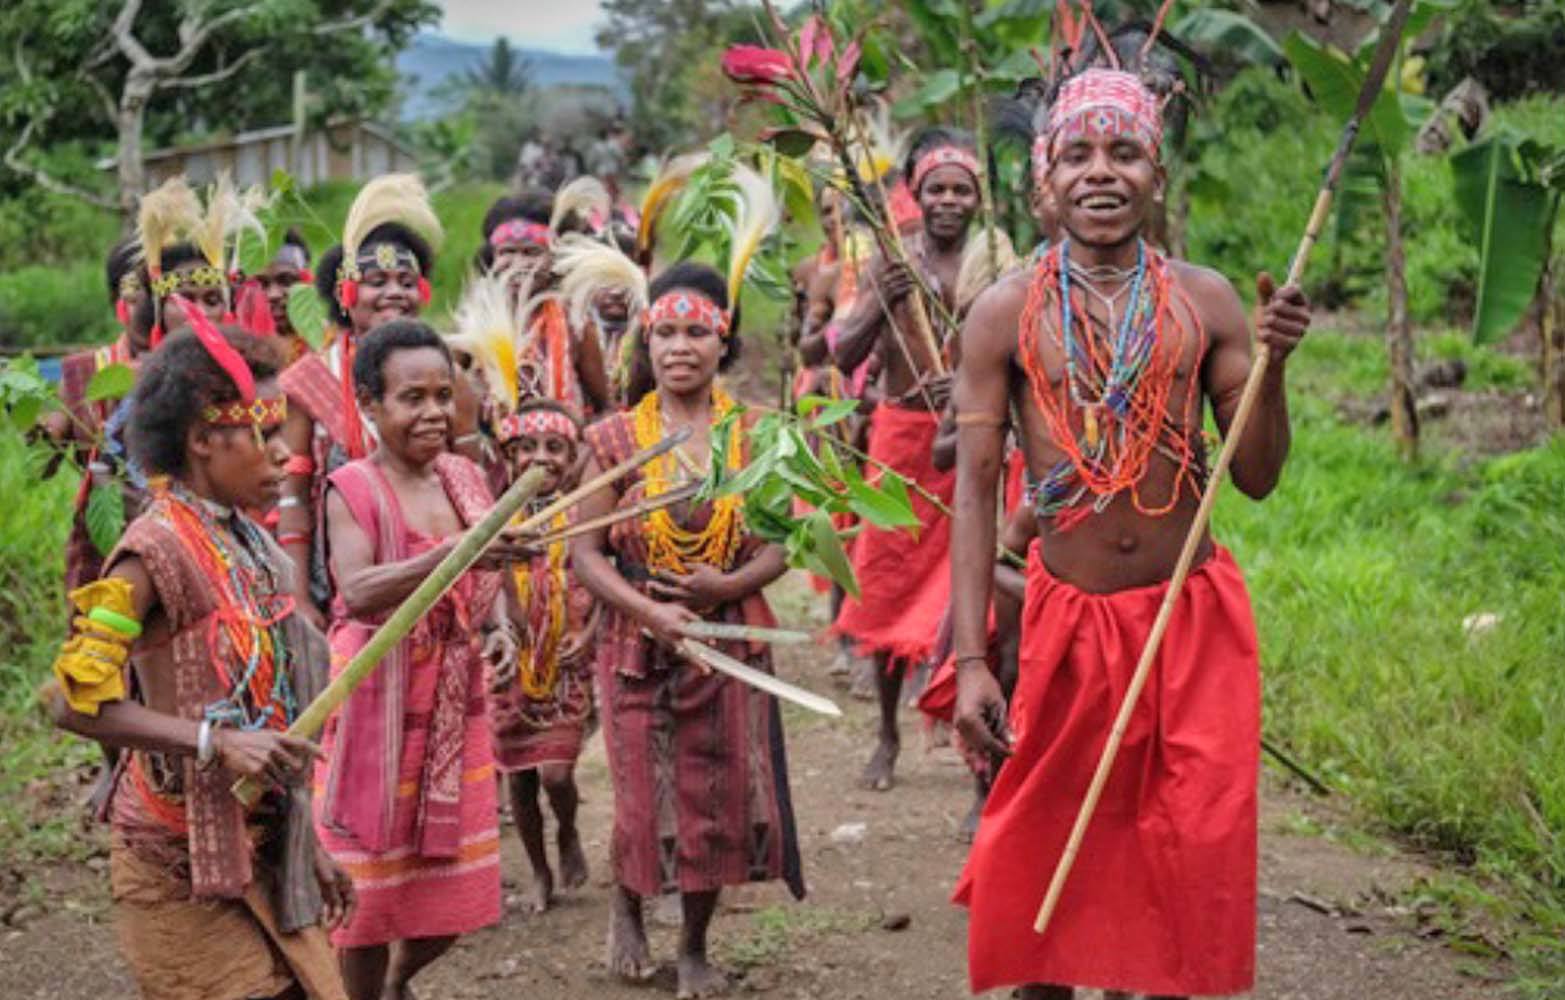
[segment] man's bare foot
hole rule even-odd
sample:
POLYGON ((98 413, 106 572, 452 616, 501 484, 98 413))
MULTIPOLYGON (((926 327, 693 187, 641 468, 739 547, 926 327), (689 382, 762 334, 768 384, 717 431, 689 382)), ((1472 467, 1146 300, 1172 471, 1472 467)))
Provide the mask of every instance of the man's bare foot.
POLYGON ((853 662, 846 649, 839 648, 835 656, 828 666, 827 671, 828 676, 834 678, 851 676, 853 672, 853 662))
POLYGON ((983 806, 983 800, 975 798, 969 812, 962 821, 959 827, 958 835, 961 842, 967 844, 973 843, 978 828, 983 806))
POLYGON ((642 917, 640 900, 617 888, 613 897, 607 947, 607 964, 611 973, 629 982, 645 982, 654 976, 657 970, 651 958, 642 917))
POLYGON ((899 743, 882 738, 860 777, 860 787, 870 790, 887 791, 893 787, 895 766, 899 751, 899 743))
POLYGON ((678 960, 678 986, 676 996, 679 1000, 691 1000, 719 995, 728 991, 730 983, 727 975, 710 964, 704 956, 682 955, 678 960))
POLYGON ((533 870, 524 891, 525 911, 536 916, 545 913, 553 902, 554 890, 553 873, 546 867, 533 870))
POLYGON ((589 878, 589 868, 581 843, 579 833, 573 828, 568 829, 562 828, 559 832, 557 840, 562 888, 572 890, 585 886, 589 878))
POLYGON ((849 691, 849 695, 856 700, 873 702, 877 699, 877 693, 875 673, 876 666, 873 660, 862 658, 856 658, 853 663, 853 672, 852 681, 849 691))

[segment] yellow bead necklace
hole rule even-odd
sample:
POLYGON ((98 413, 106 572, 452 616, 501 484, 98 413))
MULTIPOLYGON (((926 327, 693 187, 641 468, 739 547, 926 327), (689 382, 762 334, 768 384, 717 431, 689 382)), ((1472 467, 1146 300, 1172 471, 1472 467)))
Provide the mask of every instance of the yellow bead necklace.
MULTIPOLYGON (((643 531, 648 550, 648 566, 650 570, 678 574, 688 573, 692 564, 703 563, 725 571, 730 568, 742 541, 743 529, 740 497, 735 493, 712 500, 712 514, 705 528, 699 531, 690 531, 677 524, 667 508, 654 511, 645 518, 643 531)), ((645 449, 662 440, 664 422, 659 392, 653 391, 644 396, 633 412, 634 429, 638 449, 645 449)), ((644 497, 651 498, 666 492, 679 483, 677 458, 672 451, 648 463, 643 473, 644 497)), ((719 422, 735 405, 734 400, 723 390, 714 384, 712 391, 713 424, 719 422)), ((743 447, 731 447, 727 459, 728 470, 737 471, 743 467, 743 447)))

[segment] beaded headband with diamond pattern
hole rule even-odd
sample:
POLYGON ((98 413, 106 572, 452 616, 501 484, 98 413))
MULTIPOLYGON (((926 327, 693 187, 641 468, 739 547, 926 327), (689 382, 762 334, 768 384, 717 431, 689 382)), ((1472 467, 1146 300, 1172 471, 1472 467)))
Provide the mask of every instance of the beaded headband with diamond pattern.
POLYGON ((498 225, 491 233, 488 241, 490 246, 496 248, 518 244, 526 244, 548 246, 552 241, 553 233, 547 225, 524 219, 512 219, 498 225))
POLYGON ((643 329, 649 329, 659 322, 678 319, 693 321, 707 327, 722 337, 729 335, 730 317, 710 299, 696 292, 681 289, 666 293, 651 304, 643 313, 643 329))
POLYGON ((579 439, 579 429, 575 421, 561 411, 546 407, 541 407, 518 413, 509 414, 499 422, 496 428, 497 436, 502 444, 524 436, 540 436, 546 434, 555 434, 573 442, 579 439))
POLYGON ((255 427, 263 434, 279 426, 285 421, 287 413, 287 397, 280 393, 275 397, 254 399, 248 404, 241 401, 235 401, 225 405, 209 405, 202 410, 202 422, 215 427, 255 427))
POLYGON ((974 153, 960 147, 947 145, 943 145, 925 153, 916 161, 910 183, 910 187, 913 192, 917 193, 930 172, 942 166, 956 166, 968 172, 977 182, 979 171, 979 165, 974 153))
POLYGON ((1033 149, 1033 178, 1040 180, 1047 175, 1050 165, 1064 145, 1079 138, 1101 135, 1129 138, 1141 144, 1148 155, 1155 160, 1159 157, 1163 130, 1162 102, 1136 74, 1114 69, 1091 68, 1065 81, 1051 108, 1046 132, 1035 143, 1033 149))

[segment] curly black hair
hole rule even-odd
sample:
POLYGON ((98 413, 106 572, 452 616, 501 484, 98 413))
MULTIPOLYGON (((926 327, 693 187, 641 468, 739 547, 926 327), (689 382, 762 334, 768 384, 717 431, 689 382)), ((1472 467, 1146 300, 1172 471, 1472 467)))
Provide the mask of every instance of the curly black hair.
POLYGON ((430 348, 438 351, 446 360, 449 365, 453 363, 452 354, 444 339, 423 321, 409 319, 399 319, 387 322, 373 329, 356 345, 353 363, 353 376, 356 390, 375 399, 381 399, 385 391, 384 369, 386 360, 396 351, 430 348))
MULTIPOLYGON (((182 332, 167 339, 140 364, 126 437, 132 454, 148 473, 178 476, 187 470, 186 439, 191 428, 199 421, 201 412, 209 405, 225 405, 240 399, 240 393, 227 372, 214 360, 194 333, 182 332)), ((281 364, 272 343, 229 326, 218 329, 244 360, 257 383, 276 377, 281 364)))
MULTIPOLYGON (((707 264, 683 260, 664 270, 651 282, 648 293, 648 302, 655 302, 665 294, 678 289, 693 291, 709 299, 721 309, 728 310, 729 302, 726 280, 716 269, 707 264)), ((647 330, 641 330, 636 337, 627 396, 632 406, 654 387, 647 330)), ((736 302, 731 310, 729 331, 724 339, 725 349, 717 367, 720 372, 727 372, 741 355, 743 341, 740 335, 740 308, 736 302)))
MULTIPOLYGON (((360 247, 360 253, 381 243, 389 243, 411 252, 417 260, 421 274, 427 277, 431 274, 434 263, 434 252, 428 241, 412 229, 397 222, 388 222, 374 228, 365 237, 360 247)), ((337 274, 342 262, 343 248, 339 243, 327 250, 320 259, 314 273, 315 289, 326 305, 329 316, 338 327, 347 329, 351 319, 336 298, 337 274)))

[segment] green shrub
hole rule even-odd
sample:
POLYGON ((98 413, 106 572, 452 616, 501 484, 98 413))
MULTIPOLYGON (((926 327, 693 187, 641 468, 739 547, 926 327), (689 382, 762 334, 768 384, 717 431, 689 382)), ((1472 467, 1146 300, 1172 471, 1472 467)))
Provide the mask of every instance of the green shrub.
POLYGON ((0 345, 23 348, 96 343, 112 339, 116 326, 100 263, 81 262, 64 266, 29 266, 0 274, 0 345))

